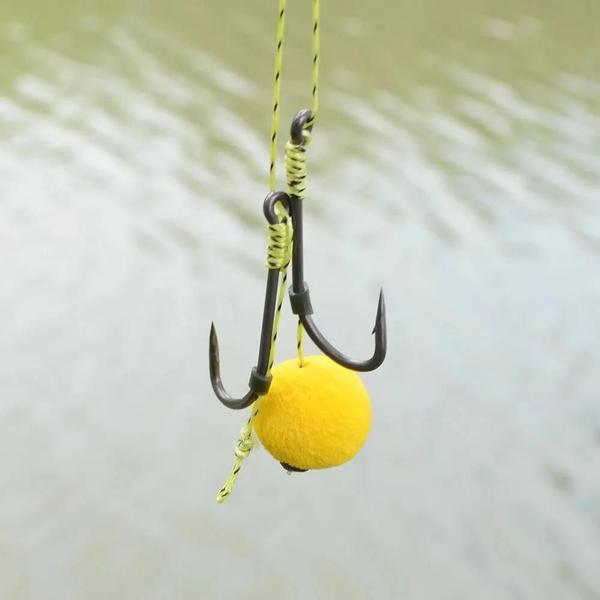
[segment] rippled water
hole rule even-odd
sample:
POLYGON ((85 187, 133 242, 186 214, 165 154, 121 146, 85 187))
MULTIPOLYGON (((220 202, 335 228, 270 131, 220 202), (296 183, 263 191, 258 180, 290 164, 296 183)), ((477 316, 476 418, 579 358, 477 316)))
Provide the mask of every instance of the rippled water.
MULTIPOLYGON (((264 234, 261 205, 265 190, 275 2, 19 2, 7 0, 0 7, 0 315, 0 597, 9 599, 204 598, 600 598, 600 14, 598 1, 480 2, 323 2, 322 112, 311 148, 310 199, 307 203, 307 272, 319 317, 336 343, 355 354, 366 353, 379 285, 383 283, 388 300, 390 349, 385 367, 366 377, 374 405, 374 425, 368 444, 355 461, 339 469, 290 477, 262 450, 247 460, 231 501, 219 507, 213 499, 232 464, 232 450, 243 416, 220 407, 209 386, 206 356, 208 327, 213 318, 219 328, 226 385, 242 391, 256 352, 263 291, 264 234)), ((309 3, 291 2, 284 79, 283 123, 309 101, 309 3)), ((294 354, 294 320, 283 318, 280 358, 294 354)))

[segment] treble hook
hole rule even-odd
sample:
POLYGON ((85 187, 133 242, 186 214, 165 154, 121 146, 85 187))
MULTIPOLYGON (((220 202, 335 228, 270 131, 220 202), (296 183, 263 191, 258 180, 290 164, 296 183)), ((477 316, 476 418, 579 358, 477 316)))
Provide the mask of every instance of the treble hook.
MULTIPOLYGON (((258 358, 257 365, 251 371, 249 382, 249 390, 242 398, 234 398, 227 393, 223 386, 220 371, 219 345, 214 323, 211 326, 209 345, 209 362, 211 383, 214 391, 219 400, 227 407, 233 409, 243 409, 251 405, 258 397, 267 394, 273 377, 268 374, 269 360, 277 298, 279 275, 279 267, 268 269, 258 358)), ((270 224, 277 224, 279 220, 275 210, 276 205, 280 203, 288 210, 289 198, 285 192, 271 192, 266 197, 263 206, 264 215, 270 224)))
MULTIPOLYGON (((302 198, 292 193, 289 197, 289 207, 294 229, 292 264, 293 283, 289 293, 293 313, 297 315, 309 336, 318 348, 335 362, 349 369, 357 371, 370 371, 379 367, 385 359, 387 348, 386 314, 383 290, 380 291, 374 329, 372 333, 375 335, 375 348, 372 356, 366 360, 358 360, 347 357, 333 346, 319 330, 312 317, 313 312, 308 285, 304 280, 303 249, 303 215, 302 198)), ((291 125, 291 138, 294 145, 304 147, 306 143, 303 132, 312 129, 313 116, 309 109, 305 109, 298 112, 291 125)))

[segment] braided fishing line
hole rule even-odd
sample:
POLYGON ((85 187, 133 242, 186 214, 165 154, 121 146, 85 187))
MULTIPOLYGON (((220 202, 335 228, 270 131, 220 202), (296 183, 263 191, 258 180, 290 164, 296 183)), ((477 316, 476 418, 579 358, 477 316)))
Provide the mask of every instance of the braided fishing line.
MULTIPOLYGON (((291 258, 293 239, 293 229, 291 217, 279 202, 276 207, 280 223, 268 225, 268 240, 267 267, 271 269, 278 268, 280 272, 279 288, 271 338, 267 375, 270 375, 275 359, 277 338, 283 304, 287 288, 288 266, 291 258)), ((273 86, 268 185, 270 192, 275 191, 277 178, 277 152, 281 106, 281 88, 287 0, 279 0, 276 39, 274 82, 273 86)), ((217 501, 222 504, 231 494, 243 462, 253 448, 253 425, 259 409, 258 399, 251 406, 250 416, 240 432, 238 443, 235 448, 236 459, 229 477, 217 494, 217 501)), ((312 0, 312 111, 309 127, 313 126, 319 107, 320 18, 320 0, 312 0)), ((305 147, 287 149, 291 142, 286 145, 286 171, 289 186, 290 180, 302 182, 292 186, 295 194, 304 198, 306 172, 305 147)), ((297 352, 299 364, 304 364, 303 340, 303 327, 299 319, 297 331, 297 352)), ((308 140, 311 134, 307 130, 308 140)))

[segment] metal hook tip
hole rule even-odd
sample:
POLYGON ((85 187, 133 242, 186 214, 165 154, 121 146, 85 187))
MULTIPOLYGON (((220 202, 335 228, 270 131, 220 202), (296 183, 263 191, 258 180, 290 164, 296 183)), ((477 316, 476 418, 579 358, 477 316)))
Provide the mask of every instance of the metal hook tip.
POLYGON ((218 338, 214 322, 211 322, 210 332, 209 334, 209 338, 211 350, 212 352, 212 350, 215 345, 218 349, 218 338))
POLYGON ((372 334, 376 334, 381 332, 385 328, 386 322, 386 308, 384 295, 383 288, 380 288, 380 292, 378 300, 378 304, 375 323, 372 334))
POLYGON ((220 377, 220 371, 219 364, 220 360, 219 355, 219 347, 218 338, 214 322, 212 322, 211 325, 209 337, 209 363, 211 374, 211 378, 216 377, 220 377))

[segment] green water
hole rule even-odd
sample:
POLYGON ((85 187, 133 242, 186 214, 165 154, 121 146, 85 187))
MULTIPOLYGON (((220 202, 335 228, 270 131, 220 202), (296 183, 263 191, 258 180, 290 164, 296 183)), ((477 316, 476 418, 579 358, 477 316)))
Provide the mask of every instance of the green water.
MULTIPOLYGON (((383 283, 388 303, 389 354, 382 369, 365 377, 373 399, 374 421, 368 444, 354 462, 336 470, 289 476, 261 449, 247 460, 230 503, 218 507, 213 499, 233 463, 232 450, 245 415, 228 411, 215 400, 207 377, 207 338, 211 319, 219 328, 224 381, 241 394, 257 352, 266 254, 261 205, 266 189, 275 2, 2 0, 0 13, 0 585, 2 600, 265 598, 547 599, 600 598, 600 6, 597 1, 323 2, 322 110, 310 151, 310 197, 306 204, 306 272, 319 322, 337 345, 356 356, 367 355, 378 290, 383 283)), ((291 1, 284 73, 283 124, 310 101, 310 3, 291 1)), ((288 309, 282 321, 279 358, 293 356, 295 328, 288 309)))

